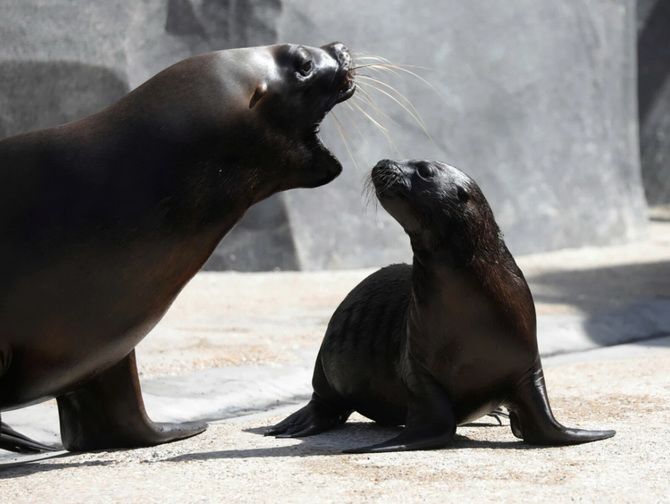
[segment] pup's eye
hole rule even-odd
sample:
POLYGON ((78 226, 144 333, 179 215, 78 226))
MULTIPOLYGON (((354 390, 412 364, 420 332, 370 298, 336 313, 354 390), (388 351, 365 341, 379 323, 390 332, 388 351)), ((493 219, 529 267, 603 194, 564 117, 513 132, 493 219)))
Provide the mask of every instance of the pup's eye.
POLYGON ((469 195, 466 190, 463 187, 459 186, 457 188, 457 194, 458 198, 461 203, 466 203, 469 199, 469 195))
POLYGON ((314 66, 313 61, 311 59, 303 61, 298 70, 300 74, 304 76, 308 76, 313 70, 314 66))
POLYGON ((417 166, 417 171, 420 176, 425 179, 427 179, 431 177, 435 174, 435 170, 433 166, 431 164, 423 162, 419 162, 417 166))

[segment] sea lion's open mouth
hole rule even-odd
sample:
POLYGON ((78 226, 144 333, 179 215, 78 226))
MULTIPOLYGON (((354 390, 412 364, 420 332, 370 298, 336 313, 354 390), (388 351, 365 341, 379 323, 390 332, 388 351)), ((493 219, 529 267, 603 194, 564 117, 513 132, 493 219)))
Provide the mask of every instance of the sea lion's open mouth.
POLYGON ((328 160, 333 172, 341 171, 342 165, 335 155, 325 146, 319 137, 320 126, 326 115, 337 105, 347 100, 353 96, 357 88, 354 76, 354 70, 352 66, 352 59, 348 49, 343 44, 336 42, 321 47, 332 59, 329 63, 324 75, 325 79, 322 83, 322 93, 319 114, 315 119, 308 133, 307 143, 314 151, 320 153, 323 159, 328 160))
POLYGON ((332 55, 337 62, 339 67, 338 72, 338 80, 340 80, 335 103, 340 103, 350 98, 354 94, 356 87, 354 79, 354 73, 352 57, 347 47, 340 43, 335 43, 330 46, 332 55))
POLYGON ((338 91, 337 98, 335 104, 343 102, 352 97, 356 90, 356 86, 352 73, 348 72, 344 80, 343 84, 338 91))
POLYGON ((356 90, 356 84, 353 73, 352 71, 345 67, 343 70, 343 75, 338 79, 340 82, 334 90, 326 111, 324 114, 330 111, 334 106, 347 100, 353 96, 356 90))
POLYGON ((335 88, 333 100, 331 107, 352 97, 356 89, 356 85, 354 77, 354 70, 351 55, 347 47, 339 43, 335 43, 325 47, 331 55, 337 62, 338 67, 335 79, 335 88))
POLYGON ((356 84, 354 80, 353 73, 345 67, 345 73, 341 80, 341 85, 337 88, 318 121, 313 125, 313 135, 317 146, 325 151, 335 159, 335 156, 327 149, 318 136, 321 123, 327 114, 338 104, 350 99, 354 94, 356 90, 356 84))

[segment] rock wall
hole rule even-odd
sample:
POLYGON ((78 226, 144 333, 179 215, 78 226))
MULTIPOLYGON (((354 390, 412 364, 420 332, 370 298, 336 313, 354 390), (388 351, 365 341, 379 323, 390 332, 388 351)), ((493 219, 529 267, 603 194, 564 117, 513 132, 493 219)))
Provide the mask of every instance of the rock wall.
POLYGON ((318 45, 339 39, 358 52, 366 51, 412 67, 361 70, 363 86, 354 100, 338 107, 324 125, 323 139, 346 165, 343 175, 325 188, 289 191, 256 205, 221 244, 206 266, 211 269, 311 269, 363 267, 408 259, 408 243, 398 225, 361 195, 368 169, 381 157, 436 158, 471 172, 486 192, 513 253, 625 241, 644 233, 645 209, 638 158, 635 64, 635 1, 627 0, 564 1, 426 0, 414 2, 398 0, 340 1, 335 4, 305 0, 131 0, 3 0, 0 9, 0 137, 68 121, 102 108, 168 65, 190 55, 208 50, 287 41, 318 45), (414 103, 403 108, 383 93, 396 93, 383 84, 391 85, 414 103), (388 131, 382 131, 355 107, 360 107, 388 131), (341 122, 346 145, 339 134, 335 117, 341 122), (427 83, 409 74, 406 70, 420 74, 427 83))

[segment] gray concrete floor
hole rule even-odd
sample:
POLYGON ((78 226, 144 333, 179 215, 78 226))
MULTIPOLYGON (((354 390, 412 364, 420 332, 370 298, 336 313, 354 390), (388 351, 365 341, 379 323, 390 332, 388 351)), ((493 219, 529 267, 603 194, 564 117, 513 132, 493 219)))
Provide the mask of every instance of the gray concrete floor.
MULTIPOLYGON (((206 433, 190 440, 148 449, 68 455, 22 465, 24 458, 0 454, 0 495, 3 502, 161 502, 274 501, 459 500, 471 498, 505 500, 661 501, 670 499, 670 438, 666 420, 670 405, 670 223, 652 222, 648 241, 613 247, 564 251, 518 258, 537 300, 540 347, 543 353, 550 396, 559 419, 570 425, 616 428, 619 434, 611 440, 578 447, 531 449, 515 441, 508 427, 471 427, 459 429, 460 438, 453 449, 428 452, 367 456, 338 454, 341 449, 382 439, 393 431, 374 427, 359 416, 343 429, 302 441, 266 439, 258 431, 291 411, 309 392, 311 366, 328 319, 342 297, 371 271, 242 274, 228 273, 201 273, 187 286, 161 324, 137 348, 148 411, 156 419, 206 418, 215 421, 206 433)), ((53 402, 2 414, 11 426, 45 441, 57 442, 57 417, 53 402)))

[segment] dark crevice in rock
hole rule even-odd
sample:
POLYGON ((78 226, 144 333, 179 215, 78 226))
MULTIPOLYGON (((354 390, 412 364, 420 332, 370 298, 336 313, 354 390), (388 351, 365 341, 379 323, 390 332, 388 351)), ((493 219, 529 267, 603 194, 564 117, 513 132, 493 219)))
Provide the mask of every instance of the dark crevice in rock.
POLYGON ((638 58, 638 103, 641 159, 643 182, 648 201, 652 206, 670 202, 670 43, 670 3, 664 0, 640 0, 638 4, 638 38, 637 42, 638 58))

